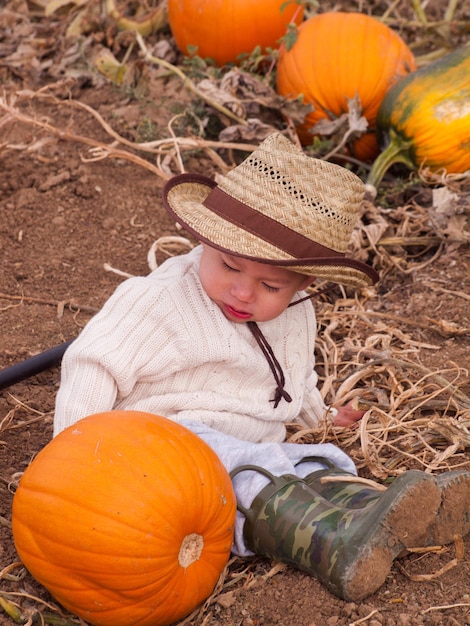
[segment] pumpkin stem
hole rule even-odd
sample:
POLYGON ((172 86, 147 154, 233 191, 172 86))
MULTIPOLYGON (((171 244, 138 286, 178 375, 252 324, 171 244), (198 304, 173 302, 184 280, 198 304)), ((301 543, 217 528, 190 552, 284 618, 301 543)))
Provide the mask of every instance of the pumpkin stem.
POLYGON ((204 545, 204 541, 202 536, 196 533, 192 533, 185 536, 181 544, 178 556, 178 561, 181 567, 185 569, 200 558, 204 545))
POLYGON ((412 145, 412 141, 404 138, 397 134, 392 129, 389 131, 390 141, 388 145, 379 155, 374 162, 367 178, 366 183, 367 188, 373 187, 376 191, 387 170, 394 164, 400 162, 404 164, 411 169, 415 167, 410 155, 410 148, 412 145))

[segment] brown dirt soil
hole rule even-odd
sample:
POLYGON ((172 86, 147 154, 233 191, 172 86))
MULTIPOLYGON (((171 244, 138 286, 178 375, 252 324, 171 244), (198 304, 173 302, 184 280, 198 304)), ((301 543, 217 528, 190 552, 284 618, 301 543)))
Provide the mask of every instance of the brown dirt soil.
MULTIPOLYGON (((188 107, 191 99, 178 80, 147 67, 149 88, 145 96, 103 79, 90 69, 75 72, 73 87, 64 88, 55 101, 18 95, 21 89, 37 90, 64 76, 58 68, 65 56, 61 21, 29 20, 21 2, 8 5, 14 13, 20 8, 24 19, 11 19, 1 43, 0 54, 10 59, 23 35, 41 35, 45 52, 30 63, 3 63, 0 74, 7 97, 17 94, 17 111, 29 117, 27 122, 14 115, 0 125, 0 368, 8 367, 74 337, 124 278, 104 268, 104 263, 135 276, 148 273, 147 253, 156 239, 168 235, 182 235, 163 210, 159 196, 165 178, 126 157, 91 160, 88 146, 70 137, 72 133, 110 145, 109 133, 90 112, 66 104, 69 97, 96 110, 117 133, 131 141, 145 141, 144 132, 151 132, 151 139, 170 137, 168 119, 188 107), (51 130, 33 126, 31 120, 66 130, 60 138, 51 130)), ((363 624, 374 626, 469 625, 470 621, 470 539, 466 537, 462 556, 459 543, 397 560, 385 584, 374 595, 359 603, 341 601, 329 593, 315 578, 261 558, 231 560, 213 596, 184 623, 205 626, 348 626, 363 624)), ((385 333, 380 314, 386 320, 417 362, 430 371, 458 370, 458 385, 468 399, 469 331, 469 247, 463 240, 457 243, 433 229, 430 245, 396 246, 389 255, 380 255, 381 284, 365 298, 371 315, 353 338, 357 346, 364 346, 371 336, 385 333)), ((10 525, 12 500, 22 472, 51 437, 54 401, 59 382, 59 370, 57 366, 0 391, 0 598, 17 604, 25 620, 37 611, 53 623, 80 623, 57 605, 48 592, 18 565, 10 525)), ((423 211, 431 204, 430 186, 415 178, 413 184, 404 185, 409 173, 399 172, 397 180, 389 179, 390 191, 382 200, 396 233, 417 207, 423 211)), ((219 161, 206 149, 183 152, 184 170, 216 174, 219 161)), ((332 433, 357 460, 364 477, 374 475, 373 463, 363 455, 359 439, 342 438, 342 433, 332 433)), ((469 447, 456 436, 453 451, 437 468, 470 467, 469 447)), ((243 153, 221 149, 215 152, 229 167, 243 153)), ((157 163, 169 175, 178 172, 175 157, 157 163)), ((468 211, 470 191, 465 179, 458 190, 468 211)), ((417 465, 416 457, 404 456, 398 470, 417 465)), ((12 626, 16 622, 0 609, 0 626, 12 626)), ((156 167, 156 155, 130 150, 156 167)), ((355 307, 354 296, 342 296, 347 308, 355 307)), ((326 307, 342 298, 336 293, 326 298, 326 307)), ((432 415, 447 419, 443 407, 432 415)), ((76 64, 67 64, 67 68, 81 67, 78 52, 76 64)), ((161 263, 167 256, 160 250, 156 259, 161 263)), ((37 613, 33 623, 41 623, 37 613)))

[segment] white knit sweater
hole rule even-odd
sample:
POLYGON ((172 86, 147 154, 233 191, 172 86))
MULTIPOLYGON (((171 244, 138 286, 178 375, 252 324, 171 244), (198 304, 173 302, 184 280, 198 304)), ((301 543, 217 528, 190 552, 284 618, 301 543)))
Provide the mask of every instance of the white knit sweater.
POLYGON ((89 414, 115 409, 139 410, 161 415, 176 421, 187 420, 202 422, 215 429, 243 440, 255 442, 269 441, 280 442, 285 439, 285 424, 299 419, 314 425, 327 411, 317 386, 317 376, 314 370, 314 347, 316 323, 313 307, 310 300, 290 307, 276 319, 259 324, 285 374, 285 389, 292 398, 291 404, 282 399, 276 409, 272 400, 276 385, 268 363, 246 324, 230 322, 204 292, 198 277, 201 249, 199 245, 188 254, 169 259, 148 276, 128 279, 122 283, 100 311, 86 326, 64 355, 54 421, 54 435, 89 414))

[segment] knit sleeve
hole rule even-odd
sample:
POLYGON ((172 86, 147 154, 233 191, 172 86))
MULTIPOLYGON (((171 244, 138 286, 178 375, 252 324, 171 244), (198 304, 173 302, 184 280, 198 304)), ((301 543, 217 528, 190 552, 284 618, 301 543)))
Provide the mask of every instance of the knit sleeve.
POLYGON ((152 361, 153 371, 163 371, 170 358, 169 350, 177 352, 181 333, 177 330, 185 326, 177 324, 178 308, 173 300, 150 278, 136 277, 122 283, 100 311, 85 327, 66 352, 62 362, 61 381, 56 400, 54 423, 54 435, 83 417, 99 412, 111 410, 119 399, 129 394, 138 379, 145 377, 147 364, 152 361))

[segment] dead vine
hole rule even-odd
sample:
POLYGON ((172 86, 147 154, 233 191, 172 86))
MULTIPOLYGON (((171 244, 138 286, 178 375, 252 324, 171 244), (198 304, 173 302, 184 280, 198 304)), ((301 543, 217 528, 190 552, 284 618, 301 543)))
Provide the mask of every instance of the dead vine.
MULTIPOLYGON (((61 91, 68 85, 62 81, 34 92, 26 90, 19 91, 9 97, 5 93, 0 99, 0 111, 3 111, 3 118, 0 118, 0 127, 15 122, 38 129, 43 133, 52 135, 63 141, 70 141, 89 146, 89 157, 81 157, 84 162, 91 162, 109 158, 128 160, 167 181, 174 173, 167 164, 173 160, 177 167, 177 173, 182 173, 184 169, 178 156, 181 151, 204 150, 223 174, 231 168, 216 154, 215 149, 250 151, 256 148, 255 144, 211 141, 196 137, 177 137, 170 131, 170 137, 150 142, 132 142, 115 132, 96 110, 84 103, 71 99, 61 99, 53 94, 53 91, 61 91), (47 120, 21 112, 20 105, 35 100, 44 102, 58 109, 68 107, 83 110, 97 121, 101 127, 111 138, 111 143, 105 143, 73 132, 67 129, 57 127, 47 120), (140 152, 156 156, 157 166, 135 153, 140 152), (120 144, 130 150, 118 147, 120 144)), ((28 145, 16 145, 4 143, 1 148, 31 151, 40 147, 36 139, 28 145)))

